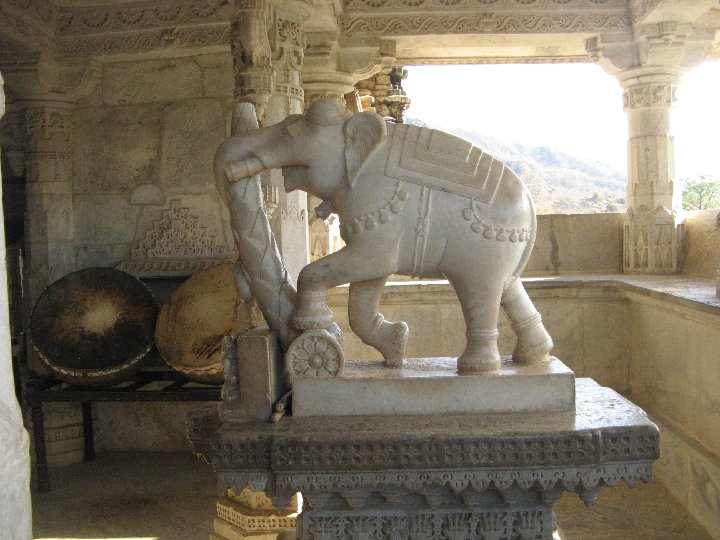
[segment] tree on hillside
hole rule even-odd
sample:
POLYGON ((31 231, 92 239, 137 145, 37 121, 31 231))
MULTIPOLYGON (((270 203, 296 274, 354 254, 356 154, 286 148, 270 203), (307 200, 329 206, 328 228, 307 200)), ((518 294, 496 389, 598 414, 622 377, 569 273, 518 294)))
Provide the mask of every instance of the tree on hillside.
POLYGON ((715 209, 720 208, 720 181, 715 181, 708 179, 701 175, 698 180, 689 180, 685 182, 682 193, 683 208, 687 210, 696 210, 715 209))

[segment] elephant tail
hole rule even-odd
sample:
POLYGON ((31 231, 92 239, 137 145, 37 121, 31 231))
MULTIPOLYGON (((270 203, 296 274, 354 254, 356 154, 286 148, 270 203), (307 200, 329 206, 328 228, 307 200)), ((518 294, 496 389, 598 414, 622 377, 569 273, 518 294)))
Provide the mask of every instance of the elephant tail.
POLYGON ((536 209, 532 198, 528 190, 526 188, 524 194, 530 207, 531 217, 530 236, 527 241, 525 248, 519 261, 515 269, 506 281, 506 288, 517 278, 520 276, 530 258, 537 234, 537 218, 536 209))

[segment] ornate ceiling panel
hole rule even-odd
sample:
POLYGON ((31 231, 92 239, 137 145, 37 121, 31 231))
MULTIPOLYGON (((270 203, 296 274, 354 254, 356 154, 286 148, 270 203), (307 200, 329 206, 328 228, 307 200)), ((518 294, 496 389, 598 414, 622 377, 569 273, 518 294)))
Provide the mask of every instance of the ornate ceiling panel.
POLYGON ((345 0, 345 8, 342 23, 342 30, 349 36, 381 35, 390 36, 440 34, 533 34, 560 33, 564 34, 583 33, 622 33, 631 31, 631 23, 627 0, 345 0))

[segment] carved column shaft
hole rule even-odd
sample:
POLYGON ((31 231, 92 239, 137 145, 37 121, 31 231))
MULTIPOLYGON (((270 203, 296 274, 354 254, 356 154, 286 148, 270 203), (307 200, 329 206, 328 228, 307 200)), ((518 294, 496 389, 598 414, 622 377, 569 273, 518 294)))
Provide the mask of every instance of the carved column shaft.
POLYGON ((268 101, 273 91, 273 70, 271 62, 271 53, 268 32, 271 21, 271 6, 268 0, 239 0, 236 5, 236 9, 231 25, 231 53, 233 60, 235 87, 234 93, 237 102, 248 102, 254 105, 259 119, 263 118, 268 101))
MULTIPOLYGON (((300 80, 304 51, 304 20, 306 15, 303 11, 284 4, 282 8, 266 0, 239 0, 233 20, 231 51, 233 58, 235 78, 235 94, 237 102, 249 102, 253 104, 262 125, 271 125, 279 122, 289 115, 303 112, 304 95, 300 80)), ((282 190, 283 178, 280 170, 274 170, 262 177, 266 202, 269 208, 279 208, 270 215, 272 229, 286 268, 295 281, 300 271, 309 262, 309 243, 306 194, 298 191, 288 194, 282 190)))
POLYGON ((628 146, 628 171, 629 175, 628 204, 631 208, 646 205, 649 209, 661 206, 668 208, 676 208, 680 206, 679 196, 674 191, 674 140, 670 124, 670 110, 675 100, 675 92, 676 86, 674 82, 639 82, 633 80, 625 82, 624 105, 628 118, 629 133, 628 146))
POLYGON ((677 212, 681 209, 680 190, 675 188, 674 153, 674 138, 671 130, 670 119, 671 108, 675 100, 675 90, 679 76, 672 72, 648 74, 642 69, 630 69, 621 74, 621 83, 624 89, 624 107, 628 117, 629 134, 628 145, 628 210, 625 221, 624 270, 654 273, 675 273, 679 270, 685 226, 678 222, 677 212))
MULTIPOLYGON (((7 288, 4 284, 0 289, 0 346, 2 350, 0 357, 0 441, 0 486, 0 530, 5 538, 32 538, 32 531, 30 484, 30 471, 29 438, 23 426, 22 414, 16 398, 11 359, 11 341, 9 321, 7 288)), ((0 119, 5 111, 5 105, 2 76, 0 74, 0 119)), ((5 284, 7 280, 7 271, 4 257, 0 262, 0 275, 5 284)), ((0 244, 4 246, 5 242, 4 230, 0 230, 0 244)), ((0 220, 3 216, 3 210, 0 206, 0 220)))
POLYGON ((46 285, 68 273, 74 269, 72 179, 72 104, 61 102, 27 102, 25 109, 25 130, 27 149, 26 162, 27 192, 27 206, 25 227, 30 301, 34 302, 46 285))

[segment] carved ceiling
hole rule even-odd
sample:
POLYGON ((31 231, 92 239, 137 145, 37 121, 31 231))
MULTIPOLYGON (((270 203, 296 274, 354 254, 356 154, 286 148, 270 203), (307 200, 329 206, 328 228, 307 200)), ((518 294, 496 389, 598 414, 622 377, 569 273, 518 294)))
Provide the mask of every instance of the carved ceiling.
MULTIPOLYGON (((597 35, 630 35, 635 26, 671 16, 690 22, 698 28, 714 30, 720 28, 720 9, 716 0, 687 0, 681 3, 674 0, 314 0, 276 0, 275 4, 310 13, 305 32, 331 35, 344 47, 363 47, 381 40, 395 44, 395 55, 400 64, 520 62, 569 62, 590 60, 585 50, 585 39, 597 35)), ((93 58, 104 60, 123 59, 144 53, 169 56, 229 49, 229 22, 235 5, 249 0, 1 0, 0 5, 0 65, 13 61, 24 51, 41 51, 58 60, 93 58)))

